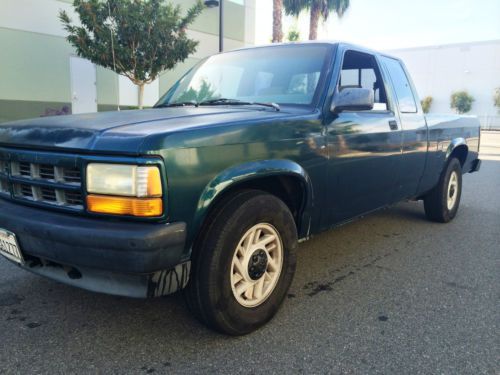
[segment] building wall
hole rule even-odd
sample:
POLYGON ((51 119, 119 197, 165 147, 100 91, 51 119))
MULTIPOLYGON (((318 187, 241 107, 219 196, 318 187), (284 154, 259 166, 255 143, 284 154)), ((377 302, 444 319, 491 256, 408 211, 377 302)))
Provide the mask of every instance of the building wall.
MULTIPOLYGON (((62 9, 66 10, 74 20, 78 18, 72 11, 72 0, 1 0, 0 23, 0 122, 16 119, 41 116, 48 109, 60 109, 64 106, 71 108, 71 88, 70 57, 77 54, 65 39, 66 34, 58 19, 58 12, 62 9)), ((182 74, 205 56, 218 52, 218 10, 214 8, 205 10, 194 23, 188 32, 190 36, 200 42, 196 53, 191 56, 172 71, 164 73, 157 81, 147 87, 145 93, 146 105, 153 105, 161 94, 182 74)), ((225 49, 232 49, 253 44, 254 37, 255 17, 254 0, 225 0, 225 49)), ((137 89, 131 82, 107 69, 97 67, 96 81, 98 110, 116 109, 118 105, 137 106, 137 89)), ((194 4, 196 0, 170 0, 185 9, 194 4)))
POLYGON ((470 114, 478 115, 483 122, 498 116, 498 109, 493 106, 493 96, 495 88, 500 87, 500 40, 491 41, 406 49, 387 51, 393 55, 400 57, 405 63, 414 81, 421 98, 432 95, 433 101, 431 112, 450 113, 454 112, 450 107, 450 96, 454 91, 467 90, 475 99, 470 114))

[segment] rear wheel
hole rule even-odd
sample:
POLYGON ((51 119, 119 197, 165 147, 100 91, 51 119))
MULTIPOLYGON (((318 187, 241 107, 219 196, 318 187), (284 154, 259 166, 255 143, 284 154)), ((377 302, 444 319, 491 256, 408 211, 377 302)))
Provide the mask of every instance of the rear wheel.
POLYGON ((234 194, 222 202, 207 220, 210 224, 205 227, 193 250, 193 267, 190 281, 185 291, 188 306, 201 321, 210 327, 227 334, 240 335, 248 333, 263 325, 273 317, 279 308, 293 279, 296 261, 297 233, 294 219, 288 207, 279 199, 272 195, 257 190, 245 190, 234 194))
POLYGON ((450 221, 455 217, 459 207, 461 197, 462 183, 462 174, 461 165, 458 159, 452 158, 447 165, 441 176, 437 186, 424 197, 424 207, 427 218, 434 221, 446 223, 450 221))

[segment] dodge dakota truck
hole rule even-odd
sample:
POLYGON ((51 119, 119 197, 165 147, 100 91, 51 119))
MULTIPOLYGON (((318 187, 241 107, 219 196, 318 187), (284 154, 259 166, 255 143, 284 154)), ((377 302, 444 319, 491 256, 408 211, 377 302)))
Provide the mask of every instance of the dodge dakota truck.
POLYGON ((0 253, 21 268, 58 281, 92 291, 132 297, 158 297, 182 290, 191 312, 209 327, 234 336, 249 333, 270 320, 281 305, 295 273, 297 244, 318 233, 402 200, 422 200, 427 218, 445 224, 456 216, 460 201, 463 174, 479 170, 480 127, 477 118, 454 115, 424 115, 415 89, 402 61, 388 55, 344 43, 314 42, 248 48, 206 57, 173 85, 152 109, 98 113, 21 120, 0 125, 0 253))

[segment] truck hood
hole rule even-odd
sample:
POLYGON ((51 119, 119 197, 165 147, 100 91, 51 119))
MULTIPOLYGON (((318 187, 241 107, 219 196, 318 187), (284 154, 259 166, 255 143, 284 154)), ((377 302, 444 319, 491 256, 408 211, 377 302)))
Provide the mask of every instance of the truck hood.
POLYGON ((182 107, 96 113, 76 115, 38 118, 0 124, 0 145, 16 147, 44 149, 60 149, 87 152, 91 151, 127 153, 136 154, 141 152, 140 147, 146 138, 157 135, 167 136, 168 134, 195 128, 232 123, 268 120, 286 117, 305 111, 301 108, 278 112, 268 109, 244 107, 218 107, 182 107))

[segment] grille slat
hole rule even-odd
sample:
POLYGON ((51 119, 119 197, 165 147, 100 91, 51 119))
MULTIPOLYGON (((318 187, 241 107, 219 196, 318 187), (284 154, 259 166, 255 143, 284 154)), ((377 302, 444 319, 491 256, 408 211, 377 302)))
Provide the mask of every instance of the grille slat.
POLYGON ((3 180, 0 179, 0 194, 8 194, 10 193, 9 184, 7 181, 3 180))
POLYGON ((73 205, 81 205, 82 203, 82 196, 81 192, 73 191, 65 191, 65 199, 68 204, 73 205))
POLYGON ((31 177, 31 164, 26 162, 20 162, 18 165, 18 172, 20 174, 18 175, 31 177))
POLYGON ((16 199, 36 202, 79 210, 83 210, 83 196, 81 190, 76 190, 76 188, 81 188, 81 172, 79 168, 71 167, 62 167, 45 163, 32 163, 24 161, 14 161, 0 160, 0 173, 4 175, 0 181, 0 193, 3 196, 11 196, 16 199))
POLYGON ((6 161, 2 160, 0 160, 0 173, 7 174, 8 174, 8 169, 9 171, 8 164, 6 161))
POLYGON ((44 165, 39 165, 39 176, 41 179, 50 180, 55 180, 55 176, 54 167, 50 165, 48 165, 42 164, 44 165))
POLYGON ((63 178, 65 182, 72 183, 76 183, 81 184, 81 173, 79 169, 75 168, 64 168, 63 171, 63 178))
POLYGON ((51 188, 42 187, 41 189, 40 187, 40 192, 41 196, 44 201, 55 202, 57 202, 56 191, 55 189, 51 188))
POLYGON ((31 185, 23 184, 18 184, 16 187, 16 195, 31 199, 35 198, 34 197, 33 194, 33 190, 31 185))

